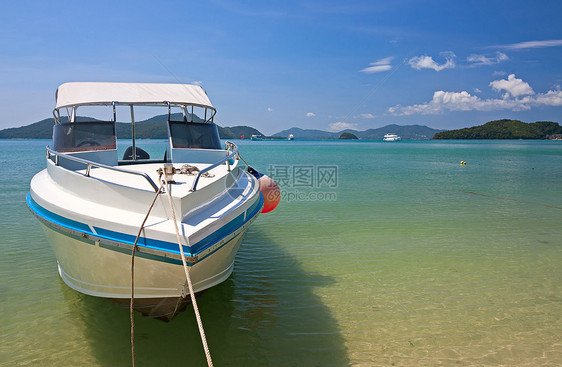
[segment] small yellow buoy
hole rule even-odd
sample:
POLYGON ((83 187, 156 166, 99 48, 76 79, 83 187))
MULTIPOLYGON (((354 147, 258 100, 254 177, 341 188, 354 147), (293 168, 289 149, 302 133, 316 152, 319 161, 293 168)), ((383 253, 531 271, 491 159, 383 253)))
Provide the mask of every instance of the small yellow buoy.
POLYGON ((460 164, 461 165, 465 165, 468 164, 464 161, 461 161, 460 164))

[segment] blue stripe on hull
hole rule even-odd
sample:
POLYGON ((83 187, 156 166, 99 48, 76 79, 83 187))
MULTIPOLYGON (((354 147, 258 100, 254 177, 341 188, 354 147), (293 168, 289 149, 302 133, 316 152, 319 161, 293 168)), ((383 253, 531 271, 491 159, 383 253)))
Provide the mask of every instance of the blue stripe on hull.
POLYGON ((35 202, 31 197, 30 193, 28 193, 26 201, 28 206, 34 213, 50 222, 54 223, 67 228, 77 231, 85 233, 91 233, 89 226, 83 223, 72 220, 49 211, 45 209, 35 202))
MULTIPOLYGON (((128 234, 95 227, 95 234, 88 225, 83 223, 72 220, 54 213, 40 206, 28 193, 26 200, 27 204, 31 211, 44 220, 47 224, 51 223, 63 228, 82 233, 87 236, 91 236, 131 245, 133 245, 136 236, 128 234)), ((251 207, 218 230, 203 239, 191 247, 183 246, 186 256, 194 256, 220 241, 234 232, 257 215, 263 205, 263 196, 260 192, 260 197, 251 207)), ((141 237, 138 242, 138 246, 176 254, 180 253, 176 243, 149 238, 141 237)), ((181 265, 181 261, 140 252, 138 256, 150 258, 155 257, 165 259, 165 261, 175 263, 178 261, 181 265)), ((116 246, 106 245, 101 246, 101 242, 99 246, 121 252, 126 251, 130 253, 131 251, 116 246)))

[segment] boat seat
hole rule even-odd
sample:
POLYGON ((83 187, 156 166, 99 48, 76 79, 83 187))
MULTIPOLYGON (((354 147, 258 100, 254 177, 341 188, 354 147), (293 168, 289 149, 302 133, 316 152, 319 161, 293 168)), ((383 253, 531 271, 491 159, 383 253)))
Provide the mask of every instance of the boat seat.
MULTIPOLYGON (((150 159, 150 155, 145 151, 142 149, 136 146, 136 150, 135 159, 150 159)), ((133 160, 133 148, 134 147, 130 146, 125 150, 125 152, 122 159, 125 160, 133 160)))

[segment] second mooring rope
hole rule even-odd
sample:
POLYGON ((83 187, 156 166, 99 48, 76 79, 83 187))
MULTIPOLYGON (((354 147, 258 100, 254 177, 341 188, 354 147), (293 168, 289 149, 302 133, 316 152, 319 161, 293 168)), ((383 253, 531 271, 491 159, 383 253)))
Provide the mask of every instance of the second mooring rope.
MULTIPOLYGON (((135 356, 134 333, 134 316, 133 312, 134 306, 134 275, 135 253, 137 248, 137 244, 143 230, 146 222, 155 203, 162 190, 163 183, 162 182, 156 193, 144 219, 139 229, 139 231, 133 245, 132 253, 131 258, 131 291, 130 310, 131 332, 131 344, 132 362, 132 366, 135 367, 135 356)), ((158 179, 160 180, 161 175, 158 179)))
POLYGON ((212 367, 213 365, 205 334, 203 326, 197 304, 195 295, 193 289, 190 275, 182 245, 178 227, 176 219, 170 190, 171 186, 168 181, 164 180, 166 187, 166 192, 167 192, 171 210, 172 218, 174 225, 176 233, 179 248, 185 273, 190 295, 194 310, 197 322, 207 361, 209 367, 212 367))

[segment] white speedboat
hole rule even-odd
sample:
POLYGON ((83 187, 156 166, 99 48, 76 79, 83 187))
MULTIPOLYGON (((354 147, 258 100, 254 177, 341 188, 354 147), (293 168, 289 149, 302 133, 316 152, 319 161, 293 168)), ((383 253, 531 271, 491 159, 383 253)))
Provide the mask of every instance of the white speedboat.
POLYGON ((294 135, 293 134, 289 134, 288 139, 289 140, 291 141, 294 140, 294 135))
POLYGON ((128 305, 131 298, 131 255, 135 241, 140 234, 135 252, 134 281, 134 307, 149 316, 170 319, 188 303, 189 288, 185 277, 189 271, 194 295, 226 280, 233 271, 235 256, 247 228, 262 210, 263 200, 257 179, 239 165, 238 147, 229 141, 223 149, 213 119, 216 111, 203 89, 195 85, 132 83, 64 83, 57 90, 52 146, 46 148, 46 168, 32 177, 27 205, 39 220, 56 255, 60 277, 69 287, 88 295, 107 298, 128 305), (138 147, 135 138, 135 111, 151 107, 167 112, 168 120, 162 122, 167 127, 168 137, 163 154, 156 158, 138 147), (120 160, 118 156, 116 131, 117 113, 125 112, 132 129, 132 144, 120 160), (77 118, 81 110, 104 109, 113 117, 107 120, 77 118), (178 236, 182 247, 183 255, 178 244, 178 236), (139 231, 146 217, 144 228, 139 231))
POLYGON ((250 140, 253 141, 262 141, 263 139, 261 135, 252 134, 250 140))
POLYGON ((385 134, 383 138, 383 141, 400 141, 401 139, 401 137, 396 134, 392 133, 387 133, 389 134, 385 134))

